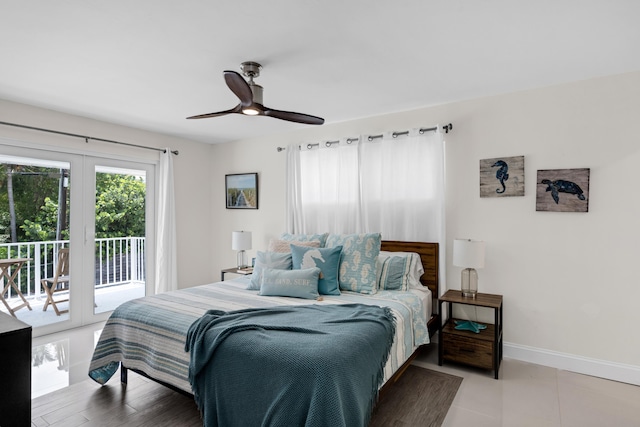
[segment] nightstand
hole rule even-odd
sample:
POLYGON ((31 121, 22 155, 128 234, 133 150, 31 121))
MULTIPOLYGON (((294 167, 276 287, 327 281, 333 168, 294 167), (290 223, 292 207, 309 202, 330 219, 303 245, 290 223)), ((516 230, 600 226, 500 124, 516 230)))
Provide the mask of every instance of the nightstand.
POLYGON ((478 293, 475 298, 463 297, 461 291, 449 290, 439 299, 439 311, 442 315, 442 304, 447 303, 448 307, 446 320, 439 330, 439 355, 438 362, 440 366, 445 361, 451 361, 465 364, 494 371, 495 379, 498 379, 499 369, 503 353, 503 299, 502 295, 478 293), (464 330, 456 330, 454 321, 459 320, 452 317, 453 304, 460 304, 478 307, 486 307, 494 310, 494 324, 486 324, 486 328, 477 333, 464 330))
POLYGON ((225 274, 229 273, 241 275, 248 275, 252 274, 253 270, 254 269, 250 267, 248 268, 240 269, 236 267, 231 268, 221 269, 221 281, 225 281, 225 274))

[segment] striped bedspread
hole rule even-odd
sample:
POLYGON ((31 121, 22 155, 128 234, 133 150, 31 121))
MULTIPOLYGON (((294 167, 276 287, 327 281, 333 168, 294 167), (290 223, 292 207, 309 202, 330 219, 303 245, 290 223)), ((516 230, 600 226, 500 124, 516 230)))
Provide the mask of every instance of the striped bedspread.
POLYGON ((256 291, 245 290, 249 278, 239 278, 234 280, 205 285, 138 299, 127 302, 116 309, 106 323, 95 349, 88 375, 100 384, 105 384, 117 370, 121 362, 128 368, 140 370, 155 379, 167 383, 190 393, 191 387, 188 379, 189 355, 184 349, 189 326, 209 309, 231 311, 249 308, 261 308, 292 305, 321 304, 352 304, 357 303, 390 307, 396 319, 396 332, 393 345, 384 372, 384 382, 405 362, 418 346, 430 342, 421 299, 415 292, 384 291, 374 295, 364 295, 345 291, 339 296, 323 296, 323 301, 315 301, 284 297, 259 296, 256 291))

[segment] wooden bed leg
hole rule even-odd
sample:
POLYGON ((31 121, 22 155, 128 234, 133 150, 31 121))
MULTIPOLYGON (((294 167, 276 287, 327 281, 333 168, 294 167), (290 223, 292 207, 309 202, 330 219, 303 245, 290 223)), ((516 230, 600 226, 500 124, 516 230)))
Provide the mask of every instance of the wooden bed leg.
POLYGON ((128 376, 128 369, 121 364, 120 371, 121 383, 126 385, 127 384, 128 376))

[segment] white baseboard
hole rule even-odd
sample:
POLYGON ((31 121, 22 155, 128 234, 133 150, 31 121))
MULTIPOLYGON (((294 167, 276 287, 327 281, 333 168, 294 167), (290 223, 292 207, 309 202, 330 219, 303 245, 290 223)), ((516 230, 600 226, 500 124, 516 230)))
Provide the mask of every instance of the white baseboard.
POLYGON ((640 385, 640 366, 628 365, 552 351, 505 342, 503 345, 503 356, 509 358, 564 370, 636 385, 640 385))

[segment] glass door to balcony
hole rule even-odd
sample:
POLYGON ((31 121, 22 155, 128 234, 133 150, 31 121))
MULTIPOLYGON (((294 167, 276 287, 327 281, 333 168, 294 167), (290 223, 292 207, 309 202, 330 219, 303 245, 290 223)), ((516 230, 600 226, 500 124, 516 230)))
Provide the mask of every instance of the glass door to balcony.
POLYGON ((149 267, 153 261, 153 240, 154 220, 153 216, 154 196, 154 165, 121 160, 90 157, 85 157, 85 196, 92 201, 86 204, 84 217, 85 235, 84 257, 89 268, 85 276, 87 283, 86 289, 91 299, 83 305, 85 323, 105 320, 116 307, 125 302, 152 293, 149 267))
POLYGON ((1 310, 37 328, 56 329, 54 325, 71 324, 70 302, 72 293, 70 289, 71 278, 77 274, 69 268, 70 222, 72 215, 72 177, 77 165, 73 160, 62 160, 60 153, 53 153, 3 147, 0 157, 0 290, 1 310))
POLYGON ((121 160, 27 148, 0 144, 0 292, 0 310, 34 326, 34 337, 105 320, 118 305, 126 301, 152 293, 154 235, 154 193, 155 165, 121 160))
POLYGON ((107 166, 102 163, 95 166, 95 236, 94 257, 95 261, 94 314, 110 312, 123 302, 146 295, 146 241, 147 171, 143 169, 135 169, 111 166, 107 166))

